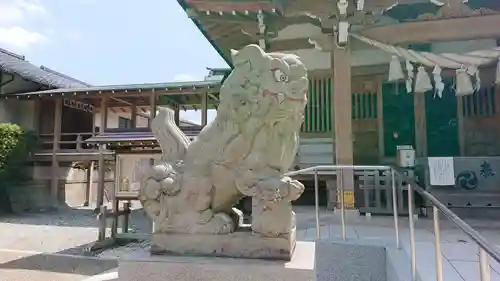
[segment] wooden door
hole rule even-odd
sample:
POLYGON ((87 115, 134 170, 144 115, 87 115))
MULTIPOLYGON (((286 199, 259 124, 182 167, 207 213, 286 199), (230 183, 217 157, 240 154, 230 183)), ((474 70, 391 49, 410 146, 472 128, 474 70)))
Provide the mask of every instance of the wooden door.
POLYGON ((447 81, 442 98, 434 97, 434 93, 428 91, 425 95, 426 99, 426 117, 427 139, 427 155, 431 157, 446 156, 457 156, 460 154, 458 134, 457 101, 453 88, 452 81, 447 81))
POLYGON ((407 93, 404 83, 394 84, 396 83, 384 83, 382 87, 383 105, 384 148, 385 156, 388 157, 396 157, 396 146, 401 145, 411 145, 415 148, 415 132, 414 109, 414 99, 413 95, 407 93))

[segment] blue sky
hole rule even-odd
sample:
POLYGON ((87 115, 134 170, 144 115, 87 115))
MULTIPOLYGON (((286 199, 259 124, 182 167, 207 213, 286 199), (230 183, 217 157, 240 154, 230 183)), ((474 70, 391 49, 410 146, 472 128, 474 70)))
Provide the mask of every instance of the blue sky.
MULTIPOLYGON (((145 0, 141 1, 129 0, 0 0, 0 47, 26 56, 27 60, 37 65, 43 65, 94 85, 197 80, 202 80, 207 73, 206 67, 226 67, 225 63, 197 29, 175 0, 145 0)), ((185 118, 199 122, 199 112, 183 114, 185 118)))

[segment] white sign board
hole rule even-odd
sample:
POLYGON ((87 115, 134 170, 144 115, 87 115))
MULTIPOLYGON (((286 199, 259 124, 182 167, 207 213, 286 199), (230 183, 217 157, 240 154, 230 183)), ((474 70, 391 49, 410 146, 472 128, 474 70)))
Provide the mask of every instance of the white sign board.
POLYGON ((429 157, 428 160, 429 172, 430 184, 436 186, 450 186, 455 185, 454 164, 453 157, 429 157))
POLYGON ((160 162, 162 156, 161 152, 156 154, 118 154, 116 160, 116 169, 117 171, 115 187, 115 196, 137 197, 139 193, 142 176, 153 166, 160 162))

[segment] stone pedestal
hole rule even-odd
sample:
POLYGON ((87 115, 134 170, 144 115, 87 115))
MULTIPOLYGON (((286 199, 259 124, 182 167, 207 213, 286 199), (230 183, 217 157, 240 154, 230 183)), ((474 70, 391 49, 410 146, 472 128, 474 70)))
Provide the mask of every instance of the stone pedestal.
POLYGON ((202 256, 221 257, 280 260, 290 261, 296 245, 296 229, 293 228, 290 234, 275 238, 263 237, 250 231, 238 231, 229 235, 177 234, 166 234, 156 233, 152 235, 151 246, 151 253, 158 255, 202 256))
POLYGON ((145 250, 137 252, 119 261, 119 281, 125 281, 163 280, 180 281, 202 281, 206 280, 229 281, 241 280, 250 281, 311 281, 316 279, 314 270, 315 260, 315 246, 314 242, 297 242, 295 252, 290 262, 280 261, 271 261, 251 259, 220 258, 214 257, 195 257, 160 255, 152 255, 145 250))

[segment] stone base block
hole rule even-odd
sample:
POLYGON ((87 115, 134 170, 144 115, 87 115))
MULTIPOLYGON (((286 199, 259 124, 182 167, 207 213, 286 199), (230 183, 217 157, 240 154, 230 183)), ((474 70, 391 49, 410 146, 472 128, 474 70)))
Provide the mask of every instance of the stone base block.
POLYGON ((191 235, 181 234, 166 234, 156 233, 152 235, 151 248, 151 253, 157 255, 166 255, 227 257, 237 258, 258 259, 283 260, 290 261, 296 245, 296 229, 294 228, 288 235, 275 238, 262 237, 249 231, 238 231, 229 235, 209 235, 195 234, 191 235))
POLYGON ((162 255, 151 255, 145 250, 135 252, 131 255, 119 260, 118 275, 120 281, 168 280, 175 281, 202 281, 206 280, 229 281, 243 280, 248 281, 311 281, 317 279, 314 272, 315 256, 315 246, 314 242, 297 242, 296 249, 291 261, 271 261, 251 259, 222 258, 212 257, 189 257, 162 255))

